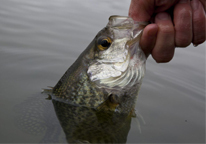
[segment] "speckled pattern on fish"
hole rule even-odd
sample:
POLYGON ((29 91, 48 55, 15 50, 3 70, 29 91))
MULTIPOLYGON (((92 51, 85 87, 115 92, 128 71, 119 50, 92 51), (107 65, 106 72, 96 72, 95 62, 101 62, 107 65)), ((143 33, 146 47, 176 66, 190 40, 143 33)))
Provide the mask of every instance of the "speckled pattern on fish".
POLYGON ((133 19, 129 17, 119 16, 111 16, 108 23, 106 27, 101 30, 90 44, 74 63, 66 72, 55 86, 51 95, 53 100, 59 100, 63 102, 72 104, 82 106, 90 107, 98 109, 99 107, 114 111, 117 111, 121 113, 129 113, 133 110, 138 93, 141 83, 143 77, 145 72, 145 64, 146 58, 144 54, 139 46, 139 41, 142 31, 146 24, 133 21, 133 19))

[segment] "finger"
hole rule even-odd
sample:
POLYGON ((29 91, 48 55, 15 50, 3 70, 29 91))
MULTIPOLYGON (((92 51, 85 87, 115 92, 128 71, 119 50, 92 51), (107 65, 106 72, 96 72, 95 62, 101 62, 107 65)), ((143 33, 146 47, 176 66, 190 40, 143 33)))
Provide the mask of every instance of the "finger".
POLYGON ((170 7, 176 4, 179 0, 155 0, 155 5, 156 7, 155 12, 160 13, 158 12, 162 12, 169 9, 170 7))
POLYGON ((150 21, 152 16, 154 12, 161 12, 166 10, 175 4, 178 0, 131 0, 129 11, 129 16, 133 18, 136 21, 150 21))
POLYGON ((157 34, 158 30, 158 26, 155 24, 151 24, 145 27, 140 40, 140 46, 144 52, 146 56, 147 57, 148 57, 155 45, 157 34))
POLYGON ((154 0, 131 0, 129 11, 129 16, 135 20, 136 21, 149 21, 154 11, 154 5, 155 7, 154 0))
POLYGON ((206 10, 206 0, 200 0, 200 1, 202 4, 205 12, 206 10))
POLYGON ((192 29, 192 9, 190 5, 190 0, 181 0, 175 5, 174 12, 174 16, 175 34, 175 45, 178 47, 187 47, 192 41, 192 34, 193 36, 192 29))
POLYGON ((193 15, 192 17, 193 25, 193 41, 192 39, 193 44, 197 45, 203 43, 205 41, 206 37, 206 17, 204 9, 202 5, 199 0, 192 0, 191 3, 193 15))
POLYGON ((164 12, 162 13, 157 14, 155 18, 155 22, 158 26, 159 27, 157 37, 156 43, 154 49, 152 51, 152 55, 155 60, 159 63, 160 62, 168 62, 173 58, 174 52, 174 47, 175 49, 174 42, 174 30, 173 23, 172 23, 170 15, 164 12))

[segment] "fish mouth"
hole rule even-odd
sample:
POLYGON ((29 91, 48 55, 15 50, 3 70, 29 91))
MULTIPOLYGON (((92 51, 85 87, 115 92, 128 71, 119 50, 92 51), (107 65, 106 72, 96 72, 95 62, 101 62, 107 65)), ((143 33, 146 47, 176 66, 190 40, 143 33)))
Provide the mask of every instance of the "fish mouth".
POLYGON ((134 38, 138 36, 144 28, 145 26, 149 24, 148 22, 136 21, 135 21, 130 17, 126 16, 122 16, 114 15, 109 17, 109 21, 106 27, 108 27, 116 29, 129 29, 133 32, 131 32, 131 36, 134 38))
POLYGON ((109 27, 113 29, 126 29, 130 31, 130 41, 129 39, 125 46, 130 52, 131 58, 135 52, 135 48, 138 46, 134 46, 138 44, 139 46, 139 42, 142 34, 143 29, 150 23, 146 22, 141 22, 135 21, 130 17, 126 16, 122 16, 114 15, 109 17, 109 21, 107 25, 107 27, 109 27))
POLYGON ((114 15, 109 17, 109 23, 108 21, 107 27, 115 28, 120 29, 129 29, 133 27, 134 22, 132 18, 127 16, 122 16, 114 15))

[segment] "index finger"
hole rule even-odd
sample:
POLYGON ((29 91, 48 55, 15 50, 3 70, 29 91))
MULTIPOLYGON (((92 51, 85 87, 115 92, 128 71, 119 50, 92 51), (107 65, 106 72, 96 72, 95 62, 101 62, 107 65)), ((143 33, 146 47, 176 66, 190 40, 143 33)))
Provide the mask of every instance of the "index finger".
POLYGON ((152 16, 153 16, 154 12, 162 12, 168 9, 175 4, 178 0, 131 0, 129 11, 129 16, 133 18, 136 21, 150 21, 152 16))
POLYGON ((153 13, 154 12, 155 0, 131 0, 129 11, 129 15, 132 19, 133 17, 133 20, 138 21, 148 21, 150 20, 153 13))

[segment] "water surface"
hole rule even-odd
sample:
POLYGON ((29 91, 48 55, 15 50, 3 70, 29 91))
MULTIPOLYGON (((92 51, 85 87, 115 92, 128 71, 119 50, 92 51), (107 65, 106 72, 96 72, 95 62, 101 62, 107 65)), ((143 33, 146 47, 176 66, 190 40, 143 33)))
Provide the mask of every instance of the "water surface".
MULTIPOLYGON (((0 11, 0 94, 0 143, 37 143, 41 142, 56 143, 66 143, 64 133, 57 118, 51 101, 45 100, 46 95, 41 95, 41 88, 48 86, 54 86, 68 68, 91 41, 99 30, 103 28, 106 24, 110 15, 127 15, 129 5, 129 1, 123 0, 121 2, 108 0, 84 0, 84 3, 80 0, 1 0, 0 11)), ((137 101, 136 108, 144 119, 145 123, 141 120, 139 121, 141 128, 141 134, 136 120, 132 119, 131 127, 127 139, 127 143, 205 143, 205 43, 196 47, 190 45, 187 49, 177 48, 175 56, 171 62, 166 64, 157 64, 150 56, 147 62, 147 71, 137 101)))

